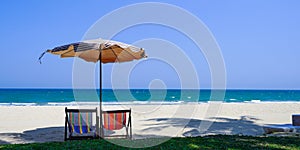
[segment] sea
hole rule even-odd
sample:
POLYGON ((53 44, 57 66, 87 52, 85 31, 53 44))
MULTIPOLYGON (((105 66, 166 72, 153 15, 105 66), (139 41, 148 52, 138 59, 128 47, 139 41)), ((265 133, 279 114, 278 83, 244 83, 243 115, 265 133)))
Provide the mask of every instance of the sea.
MULTIPOLYGON (((199 90, 193 89, 170 89, 166 90, 160 89, 129 89, 131 90, 121 89, 116 90, 110 89, 102 89, 103 104, 113 104, 131 102, 139 104, 148 103, 161 103, 172 104, 193 102, 202 103, 206 103, 212 101, 221 101, 227 103, 250 103, 273 102, 300 102, 300 90, 238 90, 234 89, 220 90, 215 90, 203 89, 199 90)), ((78 102, 94 103, 99 102, 99 90, 89 89, 75 89, 77 90, 69 89, 0 89, 0 105, 11 106, 18 105, 16 106, 33 105, 72 105, 78 102)))

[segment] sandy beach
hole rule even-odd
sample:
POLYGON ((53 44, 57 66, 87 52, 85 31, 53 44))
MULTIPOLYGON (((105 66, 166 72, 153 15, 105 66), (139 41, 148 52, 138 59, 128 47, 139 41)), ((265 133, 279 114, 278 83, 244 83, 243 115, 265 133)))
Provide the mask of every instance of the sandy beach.
MULTIPOLYGON (((215 134, 228 134, 251 135, 258 136, 263 135, 263 126, 273 124, 292 124, 291 118, 292 114, 300 114, 300 103, 288 102, 277 102, 271 103, 220 103, 178 104, 163 104, 165 105, 153 104, 115 105, 105 105, 104 110, 132 108, 133 139, 164 136, 171 137, 178 137, 199 136, 215 134)), ((64 131, 64 110, 65 106, 0 106, 0 144, 22 143, 56 141, 63 141, 64 131)), ((68 108, 95 108, 95 106, 68 106, 68 108)))

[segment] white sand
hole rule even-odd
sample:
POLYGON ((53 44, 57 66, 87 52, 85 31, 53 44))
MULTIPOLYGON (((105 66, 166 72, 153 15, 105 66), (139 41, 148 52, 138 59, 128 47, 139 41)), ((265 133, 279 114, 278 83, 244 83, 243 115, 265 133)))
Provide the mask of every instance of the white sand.
MULTIPOLYGON (((163 136, 194 136, 216 134, 230 134, 253 135, 263 135, 262 126, 269 124, 291 124, 291 114, 300 114, 300 103, 294 103, 290 102, 288 103, 212 103, 192 104, 170 105, 105 105, 103 109, 113 109, 132 108, 133 138, 135 139, 139 138, 163 136)), ((64 106, 0 106, 0 144, 37 142, 54 141, 63 141, 64 131, 64 106)), ((93 108, 96 106, 87 106, 84 108, 93 108)), ((71 108, 78 108, 75 105, 71 108)))

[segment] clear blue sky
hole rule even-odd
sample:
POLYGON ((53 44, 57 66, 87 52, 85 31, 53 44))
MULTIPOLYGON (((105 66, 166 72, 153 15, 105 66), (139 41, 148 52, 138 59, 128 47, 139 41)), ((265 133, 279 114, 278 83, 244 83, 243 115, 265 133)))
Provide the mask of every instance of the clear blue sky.
MULTIPOLYGON (((227 88, 259 89, 300 89, 300 71, 299 67, 300 61, 300 48, 299 44, 300 38, 300 0, 289 0, 285 1, 279 0, 252 0, 240 1, 236 0, 222 1, 207 0, 177 1, 171 1, 156 1, 176 5, 190 12, 203 21, 212 33, 220 46, 225 62, 227 74, 227 88)), ((138 0, 122 1, 108 1, 90 0, 86 1, 72 0, 51 0, 47 1, 29 0, 2 0, 0 5, 1 33, 0 88, 50 88, 72 88, 72 71, 73 59, 62 59, 53 55, 46 55, 43 59, 44 63, 40 65, 37 60, 39 56, 44 50, 64 44, 81 40, 86 31, 99 19, 106 14, 118 8, 131 4, 142 2, 138 0)), ((210 88, 210 75, 208 66, 201 53, 194 54, 193 48, 198 49, 195 46, 178 33, 162 26, 141 25, 126 30, 113 39, 125 42, 132 42, 146 38, 161 38, 179 45, 185 52, 193 62, 200 62, 195 64, 199 77, 201 88, 210 88)), ((153 61, 144 62, 144 67, 148 67, 148 72, 136 70, 131 77, 138 80, 131 83, 133 88, 147 88, 150 81, 154 79, 162 79, 169 88, 178 88, 178 80, 170 66, 153 61)), ((111 65, 104 65, 104 88, 110 88, 110 71, 111 65)), ((163 10, 154 10, 163 12, 163 10)))

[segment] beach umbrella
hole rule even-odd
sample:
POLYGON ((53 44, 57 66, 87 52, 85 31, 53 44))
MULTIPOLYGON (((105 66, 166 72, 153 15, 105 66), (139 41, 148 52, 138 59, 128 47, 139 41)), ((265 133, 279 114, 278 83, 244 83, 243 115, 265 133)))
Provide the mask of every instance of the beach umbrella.
POLYGON ((47 50, 38 58, 41 64, 41 59, 45 53, 49 53, 57 55, 60 55, 61 58, 78 57, 88 62, 92 62, 96 63, 96 62, 100 61, 99 69, 100 71, 99 79, 100 85, 100 122, 101 132, 103 132, 102 127, 102 71, 102 63, 107 63, 126 62, 141 59, 147 57, 143 49, 135 46, 115 41, 110 40, 99 39, 87 40, 81 42, 73 43, 61 46, 56 47, 52 49, 47 50))

